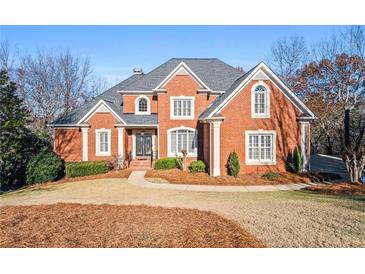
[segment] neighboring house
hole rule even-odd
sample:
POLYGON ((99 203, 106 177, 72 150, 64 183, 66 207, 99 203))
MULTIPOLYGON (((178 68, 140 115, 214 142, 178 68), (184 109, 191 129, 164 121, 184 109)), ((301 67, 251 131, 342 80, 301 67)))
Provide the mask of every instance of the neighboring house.
POLYGON ((308 168, 310 152, 310 121, 316 117, 265 64, 261 63, 245 73, 215 58, 173 58, 146 74, 140 69, 135 69, 132 76, 108 90, 76 111, 53 122, 55 140, 53 149, 66 161, 83 161, 107 159, 114 155, 125 156, 131 154, 133 159, 174 157, 184 148, 188 153, 188 160, 201 159, 206 163, 212 176, 227 174, 226 164, 231 152, 236 151, 239 157, 241 168, 240 173, 275 171, 285 171, 287 159, 297 145, 301 149, 304 170, 308 168))

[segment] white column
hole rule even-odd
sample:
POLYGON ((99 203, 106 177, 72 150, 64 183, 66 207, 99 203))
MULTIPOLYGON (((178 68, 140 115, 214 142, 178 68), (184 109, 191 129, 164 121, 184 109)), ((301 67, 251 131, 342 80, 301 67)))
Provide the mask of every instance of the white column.
POLYGON ((223 121, 214 121, 210 123, 213 129, 213 171, 211 172, 212 176, 220 176, 220 126, 222 122, 223 121))
POLYGON ((124 129, 123 127, 119 127, 117 128, 118 132, 118 156, 120 156, 123 160, 124 158, 124 129))
POLYGON ((303 171, 307 171, 308 167, 308 163, 307 152, 308 148, 307 146, 309 145, 307 141, 308 139, 308 134, 307 129, 309 125, 309 123, 307 122, 300 122, 300 129, 301 147, 302 165, 302 169, 303 171))
POLYGON ((82 161, 88 161, 88 132, 89 128, 82 128, 82 161))

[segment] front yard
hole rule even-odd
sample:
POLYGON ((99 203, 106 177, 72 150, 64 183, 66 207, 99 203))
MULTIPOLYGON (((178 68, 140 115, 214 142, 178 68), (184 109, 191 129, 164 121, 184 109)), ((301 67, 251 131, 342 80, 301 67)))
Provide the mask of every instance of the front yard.
MULTIPOLYGON (((306 191, 300 191, 229 193, 198 192, 141 188, 128 184, 126 179, 116 179, 106 178, 102 179, 74 182, 59 183, 25 189, 0 195, 0 206, 49 204, 63 203, 101 204, 130 205, 141 205, 197 209, 214 212, 223 217, 234 221, 265 245, 269 247, 365 247, 365 196, 341 196, 317 194, 306 191)), ((151 221, 148 216, 142 214, 137 222, 139 226, 148 227, 151 221)), ((152 231, 160 230, 164 232, 153 239, 157 242, 167 238, 168 229, 162 227, 152 231)), ((76 210, 75 225, 82 227, 84 218, 76 210)), ((169 226, 175 222, 166 222, 161 219, 162 226, 169 226)), ((148 229, 144 229, 146 238, 152 239, 148 229)), ((30 225, 35 225, 38 219, 34 215, 30 225)), ((187 221, 181 221, 178 223, 192 225, 187 221)), ((57 218, 62 218, 62 214, 56 212, 57 218)), ((48 232, 39 228, 38 232, 48 232)), ((0 211, 4 213, 4 208, 0 207, 0 211)), ((189 215, 183 215, 189 218, 194 218, 189 215)), ((116 220, 110 224, 115 225, 116 220)), ((123 222, 122 218, 117 222, 123 222)), ((209 235, 203 233, 204 237, 209 235)), ((161 216, 156 218, 160 220, 161 216)))
POLYGON ((12 206, 1 207, 0 218, 0 247, 262 247, 261 243, 237 224, 214 213, 192 209, 169 208, 141 206, 107 205, 56 204, 54 205, 12 206))

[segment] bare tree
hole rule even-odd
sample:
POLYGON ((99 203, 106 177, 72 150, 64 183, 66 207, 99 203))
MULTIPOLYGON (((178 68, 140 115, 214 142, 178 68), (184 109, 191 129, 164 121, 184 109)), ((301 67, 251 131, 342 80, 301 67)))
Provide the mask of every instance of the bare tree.
POLYGON ((317 92, 323 96, 328 104, 335 101, 341 108, 341 112, 342 124, 340 128, 342 135, 340 136, 342 157, 346 165, 351 182, 359 183, 365 164, 365 153, 364 136, 365 128, 360 122, 360 107, 365 101, 365 61, 364 57, 365 49, 365 37, 362 27, 351 27, 340 33, 340 35, 318 45, 316 50, 317 56, 320 60, 312 62, 305 66, 301 74, 302 79, 308 92, 312 93, 317 92))
POLYGON ((69 50, 58 52, 47 52, 39 50, 36 55, 27 55, 22 57, 17 71, 17 75, 18 91, 31 111, 35 128, 41 129, 45 127, 46 123, 58 118, 59 117, 70 113, 91 97, 97 95, 102 87, 98 83, 98 79, 94 76, 88 59, 83 59, 72 55, 69 50))
POLYGON ((271 50, 271 57, 268 62, 279 75, 287 84, 291 88, 295 90, 297 82, 296 80, 297 72, 307 62, 309 54, 304 38, 300 36, 296 35, 289 38, 284 38, 277 41, 272 45, 271 50))
POLYGON ((2 40, 4 41, 0 41, 0 69, 2 69, 8 71, 8 75, 11 80, 14 80, 15 74, 16 61, 18 60, 19 56, 19 52, 17 48, 15 47, 11 48, 8 41, 6 40, 2 40))

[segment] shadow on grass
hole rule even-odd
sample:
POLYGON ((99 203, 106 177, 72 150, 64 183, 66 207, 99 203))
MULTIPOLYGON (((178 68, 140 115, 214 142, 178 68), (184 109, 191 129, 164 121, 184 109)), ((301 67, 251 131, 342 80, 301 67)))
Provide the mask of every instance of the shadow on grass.
POLYGON ((23 188, 25 189, 9 191, 5 192, 0 192, 0 197, 17 196, 24 196, 30 194, 36 193, 47 192, 52 191, 52 188, 23 188))
POLYGON ((351 200, 365 202, 365 195, 356 195, 332 194, 328 194, 302 189, 304 190, 299 190, 291 192, 291 196, 304 199, 331 200, 339 200, 337 199, 344 200, 351 200))

